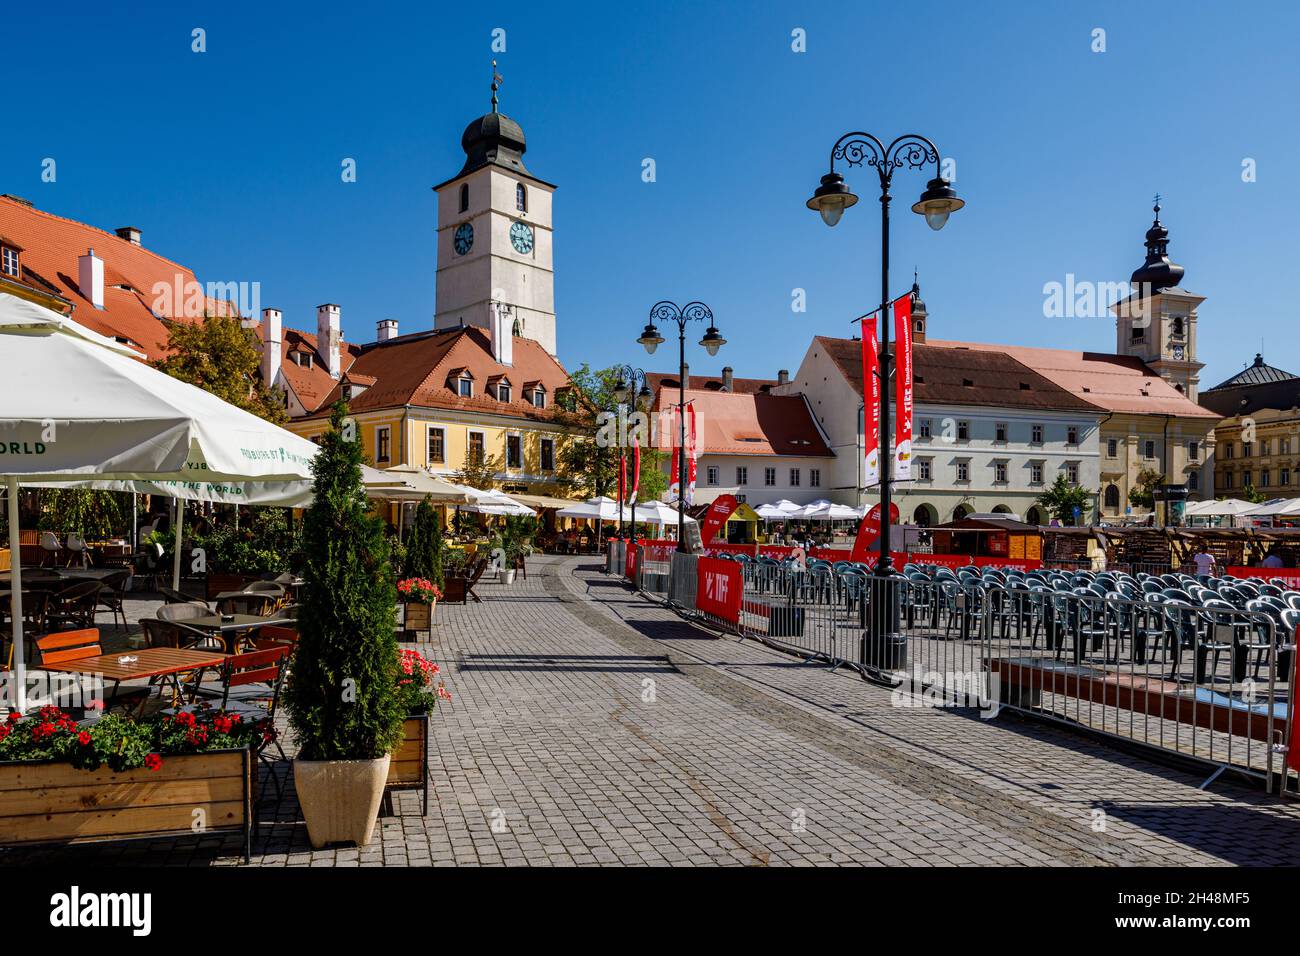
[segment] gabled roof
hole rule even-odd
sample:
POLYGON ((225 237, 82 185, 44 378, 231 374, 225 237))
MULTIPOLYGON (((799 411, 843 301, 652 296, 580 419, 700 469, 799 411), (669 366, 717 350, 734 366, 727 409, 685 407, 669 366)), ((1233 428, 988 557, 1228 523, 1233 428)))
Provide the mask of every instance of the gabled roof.
MULTIPOLYGON (((700 452, 708 454, 799 456, 804 457, 834 457, 817 425, 803 396, 776 396, 764 393, 731 393, 696 389, 687 391, 686 400, 695 404, 697 419, 702 427, 700 452)), ((656 391, 655 411, 677 403, 677 389, 665 386, 656 391)))
MULTIPOLYGON (((1101 408, 1069 391, 1010 355, 998 351, 959 347, 951 343, 929 343, 913 345, 914 401, 918 404, 948 404, 1014 408, 1019 407, 1095 413, 1100 414, 1101 408)), ((863 394, 862 340, 817 336, 813 343, 823 348, 859 394, 863 394)))
POLYGON ((1189 399, 1138 358, 1106 353, 995 344, 929 340, 928 345, 951 349, 963 349, 971 352, 1000 353, 1020 363, 1054 383, 1059 388, 1107 412, 1168 415, 1191 418, 1215 418, 1214 414, 1189 399))
POLYGON ((1201 394, 1222 389, 1261 385, 1290 380, 1297 378, 1296 374, 1265 364, 1261 353, 1257 353, 1253 363, 1234 375, 1210 389, 1204 390, 1201 394))
MULTIPOLYGON (((183 316, 184 291, 188 283, 197 282, 194 272, 150 250, 92 226, 36 209, 25 201, 0 194, 0 233, 22 247, 21 259, 25 280, 31 287, 51 290, 73 304, 73 320, 106 336, 125 338, 154 360, 164 356, 169 335, 164 319, 198 320, 183 316), (92 248, 104 264, 104 306, 98 311, 78 286, 78 259, 92 248), (181 289, 180 302, 158 303, 159 314, 154 314, 154 286, 161 283, 173 290, 181 289)), ((204 310, 214 314, 236 314, 237 310, 229 303, 204 297, 204 310)))
MULTIPOLYGON (((511 402, 500 402, 493 396, 480 393, 462 398, 446 385, 453 372, 467 371, 475 380, 486 381, 504 376, 536 380, 553 393, 569 384, 568 372, 537 342, 521 337, 513 338, 513 365, 505 366, 493 359, 490 339, 486 332, 473 326, 398 336, 382 342, 347 346, 352 362, 344 361, 347 377, 367 376, 375 382, 349 402, 350 410, 358 412, 411 405, 478 412, 542 421, 553 420, 558 410, 553 404, 539 409, 512 390, 511 402)), ((341 383, 331 381, 332 387, 313 411, 318 416, 338 398, 341 383)))
MULTIPOLYGON (((774 379, 733 378, 730 390, 735 393, 755 393, 766 392, 779 383, 774 379)), ((724 385, 721 376, 706 376, 692 375, 688 372, 687 390, 723 391, 724 385)), ((653 393, 663 387, 679 388, 680 376, 674 373, 646 372, 646 383, 653 393)))

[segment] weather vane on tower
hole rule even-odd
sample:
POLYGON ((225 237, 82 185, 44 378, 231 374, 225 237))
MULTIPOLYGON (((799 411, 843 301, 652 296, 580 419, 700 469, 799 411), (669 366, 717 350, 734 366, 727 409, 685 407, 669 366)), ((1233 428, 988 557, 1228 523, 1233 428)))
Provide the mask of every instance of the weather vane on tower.
POLYGON ((497 62, 494 58, 492 62, 492 82, 491 87, 492 93, 491 104, 493 113, 497 112, 498 108, 498 91, 503 80, 502 76, 497 71, 497 62))

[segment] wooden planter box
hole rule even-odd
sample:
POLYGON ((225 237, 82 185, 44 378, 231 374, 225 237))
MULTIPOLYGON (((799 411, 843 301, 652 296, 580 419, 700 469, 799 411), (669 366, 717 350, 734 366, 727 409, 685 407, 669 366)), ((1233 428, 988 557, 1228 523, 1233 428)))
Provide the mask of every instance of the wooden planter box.
POLYGON ((397 751, 392 755, 385 787, 386 794, 394 790, 422 790, 422 816, 426 816, 428 811, 428 790, 429 768, 428 764, 429 714, 407 716, 404 722, 404 738, 397 751))
POLYGON ((433 611, 436 606, 436 601, 431 603, 409 602, 405 604, 405 613, 404 628, 408 631, 419 631, 428 632, 432 626, 433 611))
POLYGON ((48 843, 65 844, 173 836, 205 836, 212 833, 235 831, 242 832, 245 863, 250 860, 252 828, 254 824, 253 797, 255 755, 250 748, 165 757, 158 771, 143 767, 117 774, 105 766, 93 771, 80 770, 65 762, 0 762, 0 846, 48 843), (200 831, 194 830, 196 808, 205 811, 205 827, 200 831))

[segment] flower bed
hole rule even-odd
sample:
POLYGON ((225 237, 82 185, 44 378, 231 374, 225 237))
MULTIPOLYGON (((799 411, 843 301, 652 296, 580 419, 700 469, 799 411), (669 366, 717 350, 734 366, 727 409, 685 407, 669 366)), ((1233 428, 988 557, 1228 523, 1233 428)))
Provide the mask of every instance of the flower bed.
POLYGON ((403 739, 396 752, 392 753, 385 790, 390 791, 418 789, 422 791, 422 815, 427 815, 429 767, 429 716, 440 700, 450 700, 451 696, 438 678, 441 668, 414 650, 401 650, 400 655, 401 676, 398 682, 398 689, 408 713, 403 725, 403 739))
POLYGON ((0 732, 0 844, 69 843, 177 835, 199 835, 234 830, 242 832, 245 859, 250 858, 255 743, 266 730, 262 723, 242 721, 237 716, 208 711, 135 720, 112 714, 83 729, 57 708, 48 707, 23 720, 11 715, 0 732))

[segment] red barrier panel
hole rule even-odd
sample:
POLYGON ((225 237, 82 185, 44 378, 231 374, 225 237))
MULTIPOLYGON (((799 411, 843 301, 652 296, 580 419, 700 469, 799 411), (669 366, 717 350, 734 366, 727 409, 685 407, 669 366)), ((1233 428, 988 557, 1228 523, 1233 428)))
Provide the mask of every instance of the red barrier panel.
POLYGON ((1300 569, 1288 568, 1273 568, 1228 566, 1224 572, 1236 578, 1247 578, 1268 579, 1277 578, 1285 582, 1288 587, 1300 588, 1300 569))
POLYGON ((697 561, 697 586, 696 605, 697 609, 716 618, 738 625, 739 621, 742 595, 742 577, 740 564, 731 560, 703 557, 697 561))
POLYGON ((639 549, 639 545, 629 542, 626 549, 624 576, 628 580, 635 581, 636 560, 639 549))

